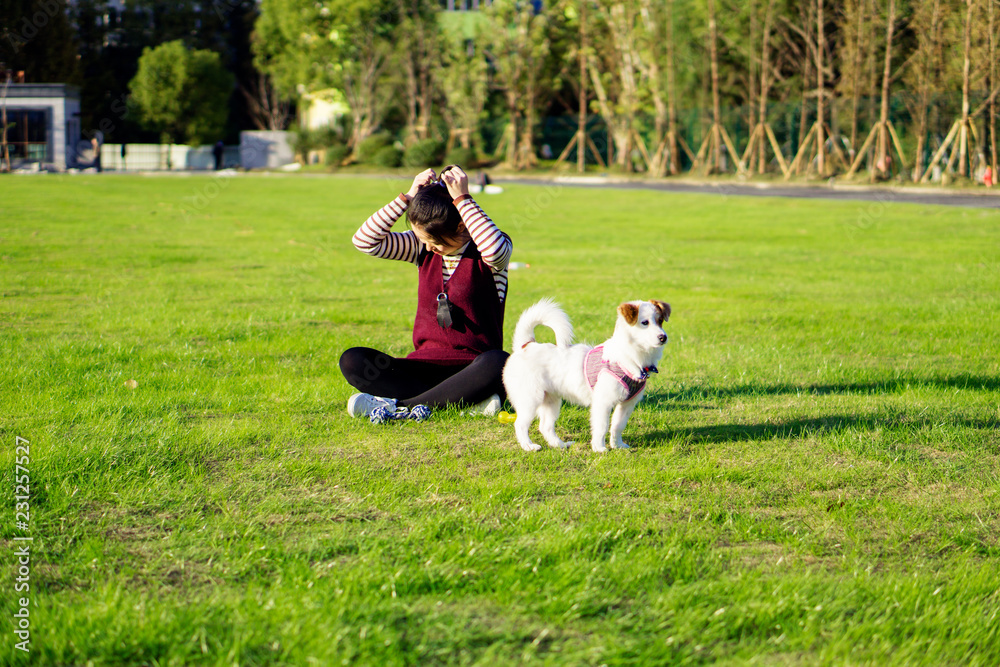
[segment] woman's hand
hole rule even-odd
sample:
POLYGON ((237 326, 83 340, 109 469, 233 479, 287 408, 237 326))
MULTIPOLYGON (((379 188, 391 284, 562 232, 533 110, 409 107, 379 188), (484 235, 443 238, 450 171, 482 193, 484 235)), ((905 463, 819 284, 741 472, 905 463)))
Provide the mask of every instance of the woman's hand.
POLYGON ((454 199, 460 196, 469 194, 468 177, 466 173, 458 166, 451 166, 442 171, 441 180, 445 185, 450 195, 454 199))
POLYGON ((437 180, 436 174, 433 168, 431 168, 417 174, 414 179, 410 189, 407 194, 411 199, 416 193, 422 187, 437 180))

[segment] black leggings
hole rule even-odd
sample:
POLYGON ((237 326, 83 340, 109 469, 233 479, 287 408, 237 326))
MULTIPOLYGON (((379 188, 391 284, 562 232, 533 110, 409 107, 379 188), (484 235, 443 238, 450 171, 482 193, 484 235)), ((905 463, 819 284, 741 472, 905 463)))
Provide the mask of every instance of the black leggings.
POLYGON ((355 347, 344 352, 339 363, 342 372, 348 383, 361 391, 378 396, 396 399, 398 405, 408 407, 423 404, 436 409, 451 404, 470 405, 482 402, 497 393, 503 401, 505 395, 502 380, 502 371, 509 353, 502 350, 493 350, 482 353, 468 364, 446 365, 423 361, 391 357, 380 351, 363 347, 355 347))

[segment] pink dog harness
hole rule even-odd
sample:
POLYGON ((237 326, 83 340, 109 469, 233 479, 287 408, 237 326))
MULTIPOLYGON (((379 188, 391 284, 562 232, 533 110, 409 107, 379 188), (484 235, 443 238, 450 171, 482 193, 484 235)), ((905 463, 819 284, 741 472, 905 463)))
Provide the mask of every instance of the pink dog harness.
POLYGON ((645 386, 650 373, 655 373, 659 370, 654 366, 644 368, 641 375, 638 379, 631 377, 621 366, 616 363, 609 362, 603 359, 603 345, 594 348, 586 355, 584 365, 584 372, 590 387, 594 388, 601 372, 608 372, 629 392, 626 401, 634 398, 645 386))

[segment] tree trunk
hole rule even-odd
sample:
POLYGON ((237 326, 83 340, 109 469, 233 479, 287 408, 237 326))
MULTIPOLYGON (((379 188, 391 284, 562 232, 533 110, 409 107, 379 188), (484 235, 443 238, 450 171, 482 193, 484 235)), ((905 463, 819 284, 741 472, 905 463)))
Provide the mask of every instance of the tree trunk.
MULTIPOLYGON (((429 58, 424 46, 421 46, 424 55, 419 70, 419 77, 420 91, 419 104, 420 112, 418 118, 418 123, 421 130, 421 138, 428 138, 430 135, 430 126, 433 109, 433 100, 432 77, 429 62, 429 58)), ((421 42, 424 39, 421 33, 421 42)))
POLYGON ((989 104, 988 120, 986 127, 989 134, 990 162, 993 183, 997 182, 997 160, 996 123, 996 96, 992 94, 993 87, 997 85, 996 72, 996 38, 995 5, 994 0, 989 0, 988 4, 989 12, 989 71, 989 82, 986 90, 992 92, 989 104))
POLYGON ((933 86, 937 79, 937 59, 940 37, 940 18, 941 0, 933 0, 930 28, 928 35, 929 44, 923 58, 918 103, 918 107, 916 115, 917 131, 917 143, 914 168, 912 177, 914 182, 919 182, 924 170, 924 154, 927 149, 927 136, 929 128, 929 110, 933 86))
MULTIPOLYGON (((761 74, 759 108, 759 122, 763 125, 767 123, 767 100, 770 88, 770 78, 769 74, 770 64, 770 51, 771 25, 773 17, 774 0, 768 0, 764 22, 761 53, 761 74)), ((766 171, 766 137, 762 134, 758 142, 758 172, 763 175, 766 171)))
POLYGON ((351 64, 351 69, 345 76, 344 92, 351 110, 352 118, 351 148, 355 151, 360 141, 368 137, 378 126, 381 121, 381 116, 378 98, 379 77, 384 65, 384 55, 377 44, 371 44, 368 49, 356 63, 351 64))
POLYGON ((668 94, 664 87, 662 67, 662 30, 658 20, 660 16, 651 9, 652 0, 643 0, 641 14, 645 23, 646 40, 648 44, 649 52, 647 75, 649 82, 649 90, 654 109, 654 135, 652 145, 654 149, 650 156, 649 170, 652 175, 663 176, 667 170, 667 162, 664 149, 669 130, 669 113, 668 94))
POLYGON ((864 32, 864 21, 867 5, 867 0, 858 0, 857 5, 856 39, 852 78, 852 101, 850 121, 850 128, 851 132, 850 141, 851 151, 857 150, 858 111, 860 94, 860 85, 863 49, 865 42, 863 38, 864 32))
POLYGON ((592 63, 588 69, 601 112, 606 124, 609 137, 607 162, 609 166, 614 162, 624 168, 624 164, 628 155, 627 144, 630 133, 627 124, 614 109, 615 100, 610 99, 599 74, 600 68, 592 63))
POLYGON ((817 145, 817 166, 818 172, 821 177, 825 176, 826 167, 825 162, 825 141, 824 128, 825 120, 824 97, 824 56, 825 44, 824 5, 823 0, 817 0, 817 39, 816 43, 817 93, 817 114, 816 127, 817 133, 816 137, 817 145))
POLYGON ((968 131, 969 125, 970 103, 971 55, 971 44, 972 20, 975 0, 966 0, 967 7, 964 31, 963 89, 962 94, 962 125, 960 131, 959 156, 959 175, 965 177, 968 173, 967 165, 968 153, 968 131))
MULTIPOLYGON (((877 79, 877 61, 875 45, 877 41, 877 23, 875 19, 877 8, 877 0, 871 0, 871 18, 868 39, 869 48, 866 54, 866 58, 868 65, 868 76, 864 87, 870 91, 875 87, 877 79)), ((876 120, 875 109, 873 104, 869 100, 868 107, 868 126, 873 127, 876 120)), ((869 170, 872 168, 870 157, 873 153, 873 146, 868 149, 869 170)))
POLYGON ((719 168, 722 163, 721 155, 722 151, 722 143, 719 136, 719 129, 721 122, 721 103, 719 89, 718 54, 717 49, 717 28, 715 6, 714 0, 707 0, 708 12, 709 46, 711 78, 713 121, 712 131, 714 147, 714 155, 709 160, 709 171, 719 168))
POLYGON ((508 109, 510 117, 509 124, 509 133, 507 137, 506 156, 505 161, 512 167, 516 168, 518 151, 518 117, 519 115, 516 92, 512 91, 508 94, 508 109))
POLYGON ((430 52, 427 37, 427 23, 421 12, 421 0, 412 0, 407 7, 407 0, 399 0, 399 10, 403 23, 401 24, 405 47, 404 68, 406 76, 407 110, 407 140, 417 140, 426 138, 429 133, 433 93, 431 89, 430 52))
POLYGON ((586 82, 587 72, 586 53, 588 46, 587 19, 587 6, 590 0, 583 0, 580 4, 580 33, 579 56, 580 79, 579 84, 577 144, 577 171, 582 174, 585 170, 586 150, 586 143, 587 101, 586 82))
MULTIPOLYGON (((756 0, 750 0, 750 35, 748 45, 748 71, 747 126, 752 134, 757 125, 756 117, 758 108, 757 85, 759 81, 757 70, 756 49, 759 27, 758 9, 756 0)), ((750 173, 754 172, 753 164, 755 156, 750 155, 747 167, 750 173)))
POLYGON ((885 174, 890 173, 888 148, 889 144, 888 119, 889 93, 891 78, 892 47, 895 19, 895 0, 889 0, 888 14, 886 29, 886 40, 884 66, 882 82, 879 128, 877 134, 877 155, 876 170, 881 171, 885 174))
POLYGON ((633 170, 631 155, 633 146, 632 137, 635 131, 638 102, 638 85, 636 80, 637 60, 635 43, 633 31, 635 19, 631 3, 618 3, 611 7, 606 16, 611 31, 615 54, 617 56, 620 88, 617 106, 622 110, 617 114, 620 118, 619 129, 615 134, 616 148, 616 163, 628 173, 633 170))
POLYGON ((405 0, 399 0, 398 5, 401 22, 401 32, 406 53, 403 59, 403 67, 405 74, 406 106, 406 132, 405 141, 411 142, 417 139, 417 122, 419 89, 417 69, 419 56, 419 50, 415 49, 416 17, 410 17, 405 0))
POLYGON ((808 83, 812 76, 811 68, 814 62, 809 56, 810 37, 809 34, 811 28, 812 18, 811 14, 813 5, 810 3, 804 23, 805 42, 804 51, 802 81, 802 96, 801 100, 798 145, 795 154, 800 150, 806 139, 809 130, 808 121, 807 89, 808 83))
POLYGON ((529 69, 529 78, 522 115, 523 122, 522 127, 522 137, 518 144, 516 169, 520 170, 534 167, 537 163, 534 148, 534 139, 535 117, 537 98, 537 91, 535 73, 535 69, 532 65, 529 69))
POLYGON ((670 157, 670 172, 673 176, 680 172, 680 162, 677 141, 678 136, 677 117, 676 92, 675 49, 673 14, 674 0, 667 0, 667 32, 666 39, 667 61, 668 124, 668 149, 670 157))

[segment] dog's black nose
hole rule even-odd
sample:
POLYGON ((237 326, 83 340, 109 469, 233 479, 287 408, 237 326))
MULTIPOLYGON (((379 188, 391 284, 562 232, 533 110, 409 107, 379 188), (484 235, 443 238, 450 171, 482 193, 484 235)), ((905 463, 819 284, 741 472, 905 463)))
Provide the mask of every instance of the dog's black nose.
POLYGON ((660 334, 658 338, 660 344, 662 344, 666 343, 668 338, 666 334, 660 334))

